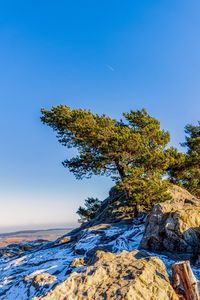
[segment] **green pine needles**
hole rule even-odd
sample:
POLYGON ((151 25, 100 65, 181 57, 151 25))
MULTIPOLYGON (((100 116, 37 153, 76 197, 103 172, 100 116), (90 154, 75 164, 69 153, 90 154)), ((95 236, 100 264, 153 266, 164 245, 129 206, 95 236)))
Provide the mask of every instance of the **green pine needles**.
POLYGON ((87 222, 93 219, 101 206, 102 202, 97 198, 89 197, 86 200, 85 198, 84 207, 80 206, 77 212, 77 213, 80 217, 79 222, 80 223, 82 224, 87 222))
MULTIPOLYGON (((88 110, 82 109, 73 109, 63 104, 53 108, 49 111, 43 108, 41 120, 57 132, 57 138, 60 143, 68 148, 74 148, 78 151, 78 155, 64 161, 63 165, 73 173, 77 179, 89 178, 93 175, 103 175, 110 176, 115 183, 117 189, 125 191, 128 204, 135 206, 136 214, 138 206, 142 206, 146 210, 150 210, 153 204, 164 201, 170 197, 167 191, 168 182, 165 175, 170 173, 170 177, 177 178, 175 167, 175 156, 181 156, 177 150, 167 147, 170 139, 169 132, 161 129, 159 121, 148 114, 146 110, 132 110, 127 113, 123 113, 123 118, 119 121, 108 116, 95 114, 88 110)), ((193 142, 191 150, 195 147, 195 153, 192 154, 192 162, 190 162, 192 173, 199 178, 199 172, 196 173, 195 169, 199 162, 196 151, 199 153, 199 131, 195 146, 193 142)), ((187 144, 191 141, 187 139, 187 144)))
POLYGON ((179 153, 176 151, 174 151, 174 158, 172 163, 169 169, 169 173, 171 181, 175 183, 184 187, 197 197, 200 198, 200 121, 197 126, 189 124, 185 127, 186 141, 180 145, 187 148, 187 153, 179 153))

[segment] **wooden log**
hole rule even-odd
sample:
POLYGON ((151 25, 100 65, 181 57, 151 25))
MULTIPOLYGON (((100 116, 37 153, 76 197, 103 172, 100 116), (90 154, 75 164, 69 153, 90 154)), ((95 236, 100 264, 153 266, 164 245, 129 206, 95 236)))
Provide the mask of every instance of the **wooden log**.
MULTIPOLYGON (((172 266, 172 285, 175 290, 179 295, 181 289, 186 300, 200 300, 200 297, 198 289, 198 282, 191 269, 189 261, 182 261, 180 262, 174 263, 172 266)), ((180 298, 182 297, 180 294, 180 298)))

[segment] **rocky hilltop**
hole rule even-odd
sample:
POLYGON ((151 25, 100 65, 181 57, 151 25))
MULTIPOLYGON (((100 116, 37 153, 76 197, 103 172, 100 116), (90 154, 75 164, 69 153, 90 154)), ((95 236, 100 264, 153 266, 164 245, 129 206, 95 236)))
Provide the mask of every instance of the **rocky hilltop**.
MULTIPOLYGON (((82 272, 74 272, 63 282, 59 284, 45 296, 37 299, 56 300, 65 298, 70 300, 77 299, 81 300, 86 299, 142 299, 146 300, 151 299, 169 299, 178 300, 178 297, 175 293, 170 283, 166 268, 163 262, 157 257, 145 255, 145 252, 134 251, 130 252, 124 250, 118 254, 114 254, 110 252, 101 251, 97 251, 93 257, 87 261, 87 265, 82 272)), ((76 266, 84 264, 81 259, 79 263, 76 259, 76 266)))
POLYGON ((102 206, 93 220, 68 234, 59 238, 55 241, 43 242, 31 242, 26 245, 11 246, 0 249, 0 299, 5 300, 22 299, 57 299, 62 300, 67 299, 71 300, 92 299, 133 299, 141 300, 145 299, 160 300, 178 299, 170 284, 171 264, 180 259, 190 258, 193 265, 193 272, 200 280, 200 272, 198 266, 200 235, 200 200, 194 197, 186 191, 174 185, 170 190, 173 199, 164 203, 156 204, 149 216, 141 212, 137 218, 133 218, 133 213, 130 207, 120 205, 124 195, 116 194, 112 189, 108 199, 103 202, 102 206))

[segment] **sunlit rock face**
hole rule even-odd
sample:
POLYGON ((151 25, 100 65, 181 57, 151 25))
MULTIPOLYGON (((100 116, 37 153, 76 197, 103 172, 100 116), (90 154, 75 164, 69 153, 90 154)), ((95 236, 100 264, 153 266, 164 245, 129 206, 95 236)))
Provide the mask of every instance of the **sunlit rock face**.
MULTIPOLYGON (((133 218, 133 212, 129 210, 126 219, 127 207, 122 211, 119 205, 120 198, 114 194, 104 201, 103 206, 94 220, 53 241, 34 241, 27 243, 23 242, 0 249, 0 300, 31 300, 35 298, 48 299, 67 299, 71 300, 82 299, 131 299, 135 300, 146 299, 159 300, 176 299, 170 285, 166 271, 171 275, 171 264, 180 259, 179 255, 173 255, 177 251, 185 249, 192 255, 199 239, 197 226, 199 226, 199 201, 184 190, 174 186, 171 192, 174 198, 168 202, 156 205, 148 217, 141 212, 137 218, 133 218), (140 245, 146 246, 148 250, 136 251, 140 245), (154 253, 167 248, 168 253, 154 253), (79 287, 79 291, 75 291, 75 287, 79 287), (88 295, 84 298, 84 291, 88 295), (95 289, 99 291, 95 295, 95 289), (107 290, 108 294, 103 298, 107 290), (72 297, 68 294, 72 292, 72 297)), ((200 280, 200 269, 192 265, 193 271, 196 277, 200 280)), ((196 263, 198 260, 198 253, 196 253, 196 263)))
POLYGON ((177 186, 172 186, 170 190, 172 196, 171 200, 155 205, 152 211, 147 218, 144 235, 139 248, 147 249, 153 251, 165 251, 195 255, 198 253, 200 245, 200 199, 197 199, 185 190, 177 186))
POLYGON ((125 299, 150 300, 148 299, 177 300, 179 299, 175 293, 170 283, 166 268, 163 262, 157 257, 152 257, 146 256, 144 252, 135 251, 131 252, 123 251, 117 255, 110 252, 98 251, 88 262, 88 266, 82 271, 78 273, 76 272, 72 273, 65 281, 59 284, 45 296, 37 299, 50 300, 65 300, 63 299, 73 300, 77 299, 79 300, 92 299, 96 300, 111 299, 125 299))

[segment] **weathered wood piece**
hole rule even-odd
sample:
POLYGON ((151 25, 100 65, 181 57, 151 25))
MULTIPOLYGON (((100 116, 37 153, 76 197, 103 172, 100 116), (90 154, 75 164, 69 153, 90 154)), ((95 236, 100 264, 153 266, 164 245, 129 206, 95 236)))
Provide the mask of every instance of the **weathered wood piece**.
POLYGON ((193 300, 200 300, 200 297, 198 289, 198 282, 191 269, 189 261, 182 261, 180 262, 174 263, 172 266, 172 285, 175 290, 179 295, 180 293, 180 289, 182 289, 184 293, 184 299, 183 296, 180 295, 180 299, 193 300))

